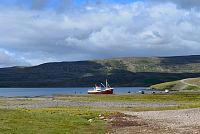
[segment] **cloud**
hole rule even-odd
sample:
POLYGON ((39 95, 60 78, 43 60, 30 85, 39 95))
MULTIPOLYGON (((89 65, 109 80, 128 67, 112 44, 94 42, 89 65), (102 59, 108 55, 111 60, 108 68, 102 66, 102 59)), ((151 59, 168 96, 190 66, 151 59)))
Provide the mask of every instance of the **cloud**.
MULTIPOLYGON (((53 61, 86 60, 91 59, 115 57, 128 56, 163 56, 176 55, 199 54, 200 48, 200 37, 199 39, 200 31, 199 11, 193 10, 185 10, 181 8, 177 8, 177 5, 172 3, 158 4, 148 4, 144 2, 135 2, 130 4, 114 4, 86 5, 74 11, 74 10, 60 14, 56 11, 42 10, 31 10, 18 8, 8 9, 0 9, 0 48, 5 50, 1 52, 4 58, 0 59, 1 66, 22 65, 32 64, 33 65, 53 61), (8 61, 2 59, 9 59, 8 61)), ((41 9, 46 4, 44 0, 43 3, 38 3, 37 9, 41 9)))
POLYGON ((171 2, 177 4, 177 5, 179 8, 190 9, 194 8, 195 9, 199 9, 200 7, 200 1, 198 0, 154 0, 152 1, 157 1, 162 3, 165 2, 171 2))
POLYGON ((73 5, 73 1, 75 0, 60 0, 58 7, 58 11, 61 12, 62 12, 69 8, 73 5))
POLYGON ((0 50, 0 67, 11 66, 15 65, 15 66, 30 65, 30 64, 24 61, 23 57, 18 57, 15 55, 5 50, 1 49, 0 50))

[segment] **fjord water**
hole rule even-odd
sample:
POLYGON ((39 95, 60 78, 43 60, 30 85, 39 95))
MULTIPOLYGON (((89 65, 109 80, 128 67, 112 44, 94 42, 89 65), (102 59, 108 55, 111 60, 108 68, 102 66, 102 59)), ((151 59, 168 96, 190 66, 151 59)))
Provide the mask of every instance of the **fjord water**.
MULTIPOLYGON (((93 88, 0 88, 0 96, 5 97, 20 97, 25 96, 29 97, 40 96, 45 96, 59 94, 87 94, 87 90, 93 88)), ((144 87, 115 87, 114 90, 114 94, 127 94, 128 92, 135 93, 136 93, 142 90, 144 91, 148 88, 144 87)))

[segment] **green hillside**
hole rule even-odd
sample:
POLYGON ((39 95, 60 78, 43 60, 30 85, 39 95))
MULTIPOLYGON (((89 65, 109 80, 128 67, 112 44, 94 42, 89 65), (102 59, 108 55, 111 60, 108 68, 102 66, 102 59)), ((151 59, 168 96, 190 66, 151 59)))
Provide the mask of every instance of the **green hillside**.
POLYGON ((183 91, 187 91, 185 90, 190 91, 188 90, 193 91, 200 91, 200 78, 187 78, 189 79, 185 79, 177 81, 163 83, 151 86, 152 89, 161 90, 167 90, 165 89, 170 90, 183 91))
POLYGON ((148 86, 159 83, 177 80, 188 78, 200 77, 200 56, 177 56, 175 57, 136 57, 120 58, 100 60, 87 61, 65 62, 59 62, 47 63, 36 66, 28 67, 22 67, 0 68, 0 87, 85 87, 92 86, 96 83, 105 81, 107 78, 112 86, 148 86))
POLYGON ((136 57, 122 58, 112 59, 102 60, 98 60, 94 61, 94 62, 106 67, 105 69, 109 71, 109 70, 118 69, 126 70, 132 72, 155 72, 174 73, 199 73, 200 71, 200 56, 177 56, 173 57, 136 57))

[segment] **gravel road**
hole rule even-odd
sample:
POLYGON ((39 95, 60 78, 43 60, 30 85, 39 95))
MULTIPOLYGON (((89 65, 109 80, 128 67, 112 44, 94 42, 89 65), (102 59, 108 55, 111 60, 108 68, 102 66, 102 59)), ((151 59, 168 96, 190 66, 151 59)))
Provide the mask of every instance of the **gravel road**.
POLYGON ((1 103, 0 108, 5 108, 9 109, 18 108, 39 108, 50 107, 67 106, 87 106, 104 107, 128 107, 141 106, 145 106, 162 107, 171 106, 175 106, 178 104, 172 104, 158 103, 154 103, 136 102, 100 102, 84 101, 80 101, 62 100, 56 100, 49 98, 35 98, 35 101, 15 101, 15 99, 6 99, 13 102, 9 103, 2 104, 1 103))
POLYGON ((140 112, 123 112, 124 114, 138 117, 139 118, 144 122, 147 124, 139 127, 135 126, 130 127, 116 130, 115 133, 116 134, 147 134, 145 133, 154 134, 200 134, 200 108, 196 108, 196 109, 175 110, 161 111, 140 112))

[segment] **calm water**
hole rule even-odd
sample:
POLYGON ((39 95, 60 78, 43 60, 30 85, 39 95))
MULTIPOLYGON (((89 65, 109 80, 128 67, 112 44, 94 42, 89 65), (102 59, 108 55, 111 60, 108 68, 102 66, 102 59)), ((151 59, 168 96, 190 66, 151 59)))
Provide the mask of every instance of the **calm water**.
MULTIPOLYGON (((36 96, 50 95, 57 94, 87 94, 87 90, 93 88, 0 88, 0 96, 8 97, 23 96, 31 96, 29 97, 36 96)), ((144 87, 115 87, 114 89, 114 93, 117 94, 125 94, 129 92, 130 91, 132 93, 136 93, 142 90, 145 91, 146 88, 144 87)))

